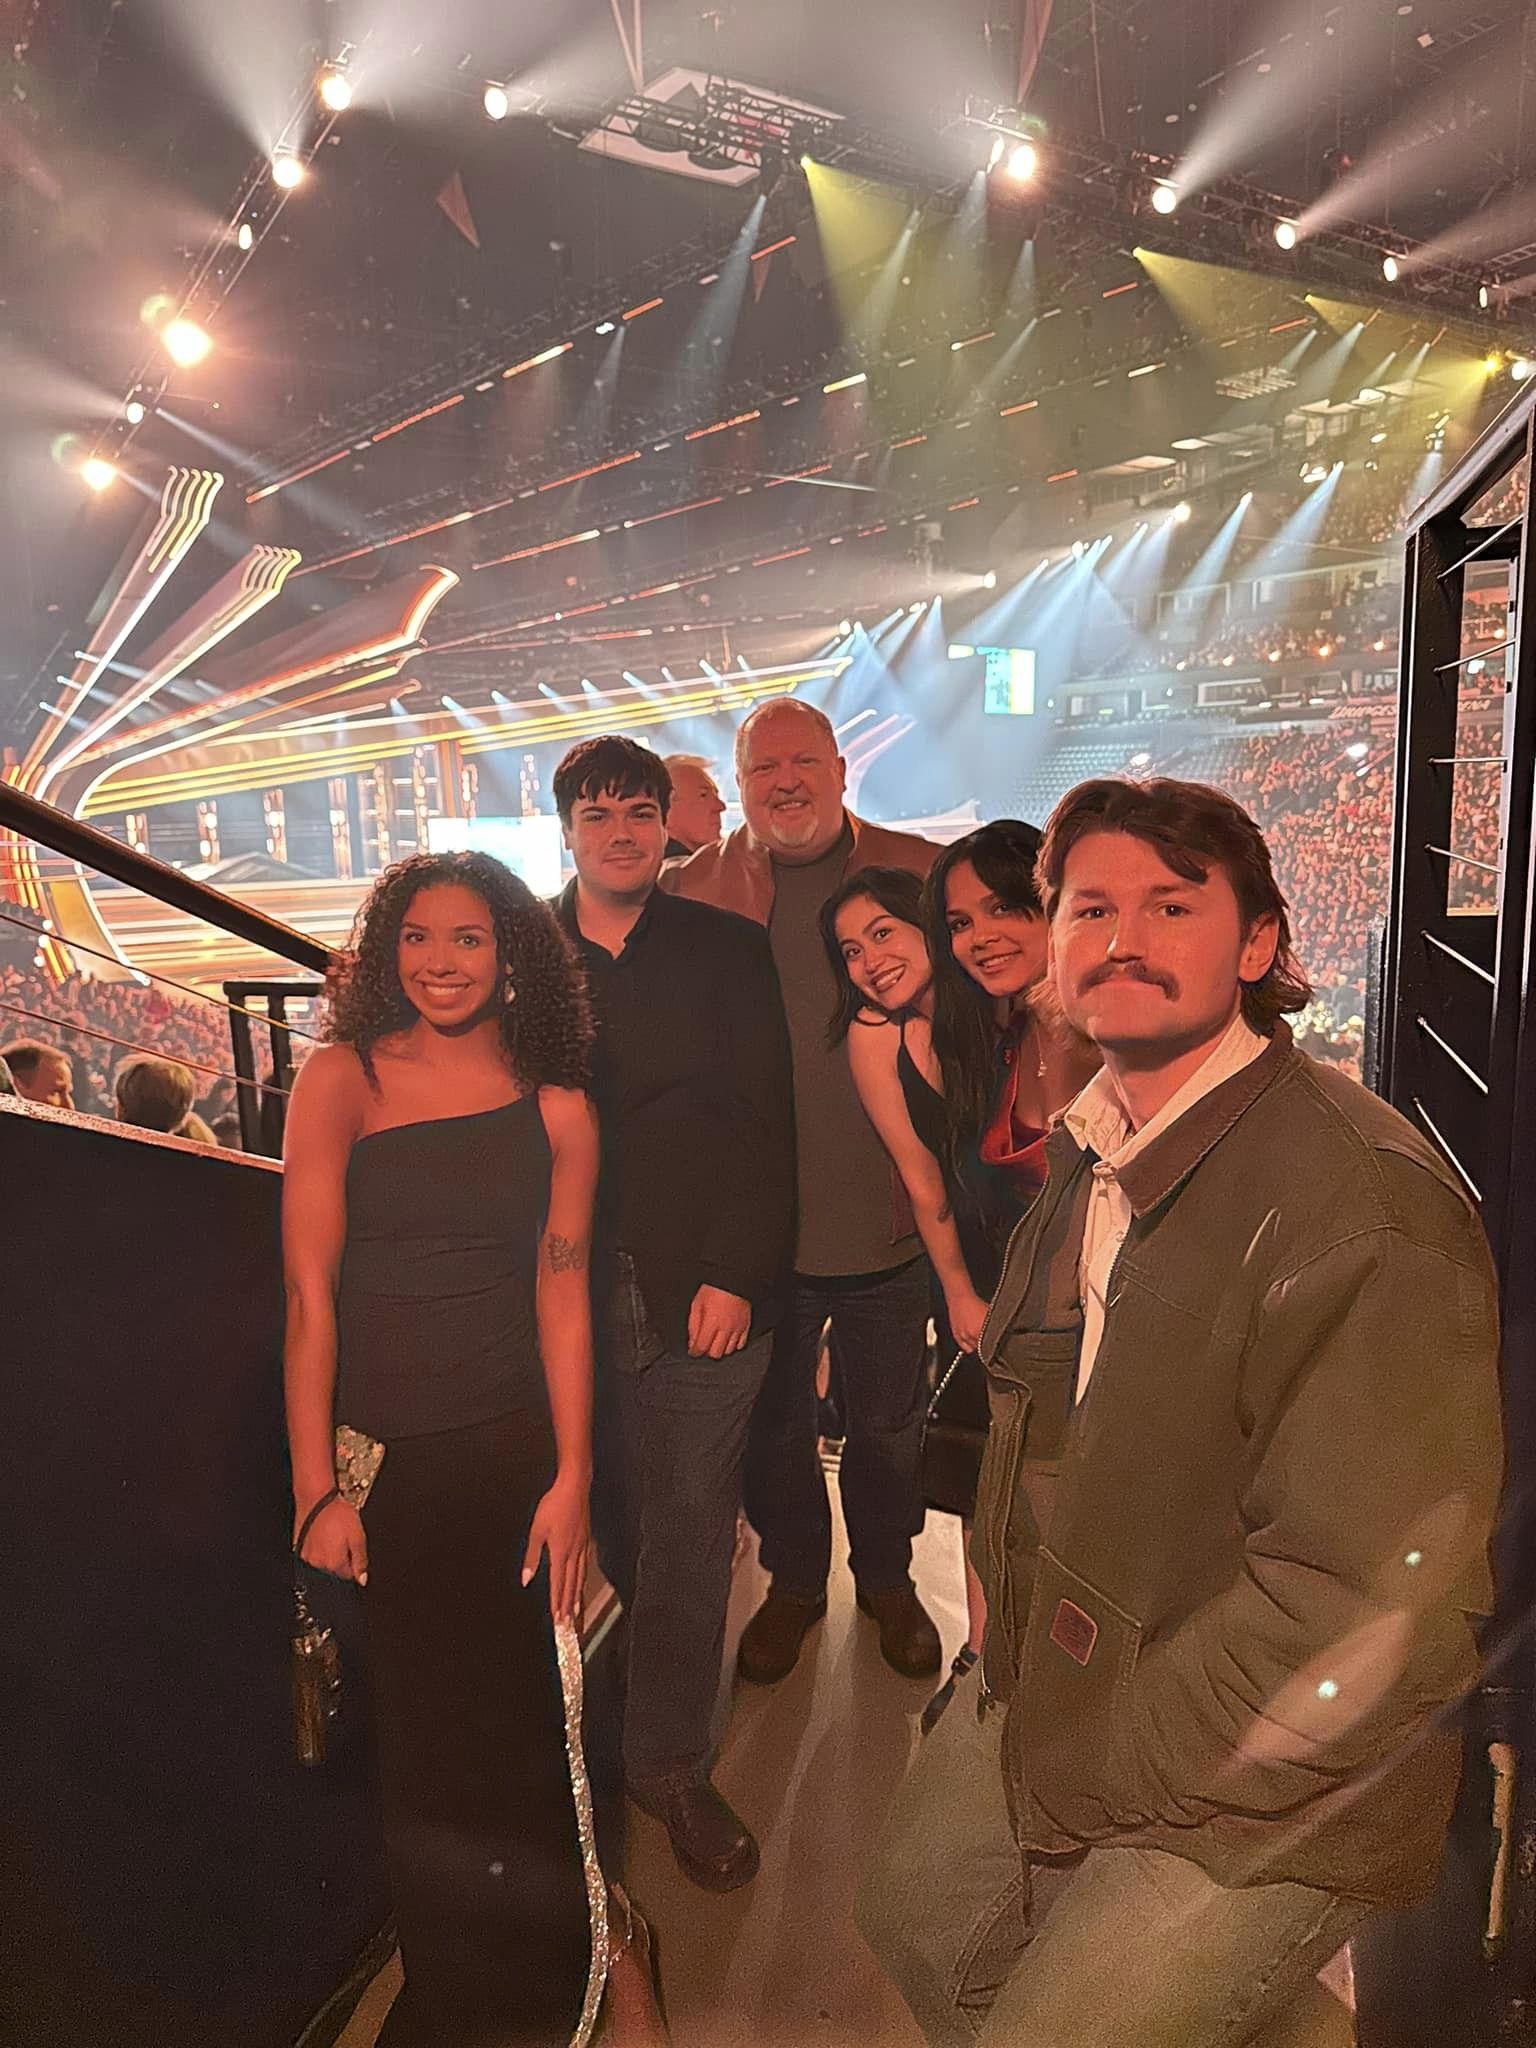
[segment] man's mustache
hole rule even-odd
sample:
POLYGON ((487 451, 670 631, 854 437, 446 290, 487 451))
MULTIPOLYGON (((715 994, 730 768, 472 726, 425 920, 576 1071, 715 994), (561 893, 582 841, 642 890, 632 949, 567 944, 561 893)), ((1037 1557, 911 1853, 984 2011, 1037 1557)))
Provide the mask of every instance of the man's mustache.
POLYGON ((1178 985, 1172 977, 1152 969, 1142 962, 1105 961, 1086 975, 1079 984, 1080 992, 1085 993, 1114 978, 1136 980, 1160 989, 1171 1000, 1178 998, 1178 985))

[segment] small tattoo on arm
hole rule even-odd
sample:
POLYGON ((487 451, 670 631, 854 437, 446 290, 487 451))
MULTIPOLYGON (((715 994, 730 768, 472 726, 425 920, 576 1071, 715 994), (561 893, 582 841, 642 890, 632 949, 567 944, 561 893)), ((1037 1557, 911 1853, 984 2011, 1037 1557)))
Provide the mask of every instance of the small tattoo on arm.
POLYGON ((549 1232, 545 1238, 546 1251, 551 1272, 580 1271, 585 1263, 585 1249, 581 1242, 572 1240, 556 1232, 549 1232))

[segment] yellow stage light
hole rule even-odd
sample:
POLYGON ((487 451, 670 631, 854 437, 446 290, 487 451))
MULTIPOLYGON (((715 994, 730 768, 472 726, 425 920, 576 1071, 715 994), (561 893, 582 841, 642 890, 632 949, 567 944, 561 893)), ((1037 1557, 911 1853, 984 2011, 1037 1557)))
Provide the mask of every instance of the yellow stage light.
POLYGON ((1038 154, 1034 146, 1027 141, 1017 144, 1008 159, 1008 176, 1016 182, 1026 182, 1034 176, 1038 168, 1038 154))
POLYGON ((271 171, 273 179, 280 189, 287 191, 295 190, 303 181, 306 174, 305 167, 301 160, 290 151, 281 150, 273 154, 271 162, 271 171))
POLYGON ((321 75, 319 83, 319 94, 324 105, 332 112, 340 113, 349 109, 353 99, 353 87, 345 73, 334 67, 328 67, 321 75))
POLYGON ((93 457, 85 461, 81 469, 82 479, 93 492, 102 493, 117 480, 117 472, 113 465, 101 458, 93 457))

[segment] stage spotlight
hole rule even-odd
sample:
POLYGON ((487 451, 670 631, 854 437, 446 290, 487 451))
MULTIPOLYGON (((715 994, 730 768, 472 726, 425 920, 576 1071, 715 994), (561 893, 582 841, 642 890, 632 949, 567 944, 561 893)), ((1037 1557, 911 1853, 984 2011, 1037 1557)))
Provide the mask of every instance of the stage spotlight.
POLYGON ((178 317, 168 322, 161 332, 162 343, 174 362, 182 368, 194 367, 206 359, 212 348, 211 338, 198 324, 185 317, 178 317))
POLYGON ((990 591, 996 588, 998 579, 995 571, 988 570, 981 579, 983 588, 990 591))
POLYGON ((1399 259, 1394 254, 1388 254, 1383 259, 1381 268, 1384 280, 1391 285, 1395 283, 1400 279, 1401 271, 1399 259))
POLYGON ((239 225, 236 237, 238 248, 244 253, 249 253, 254 245, 254 230, 249 222, 244 222, 239 225))
POLYGON ((1038 168, 1038 154, 1033 144, 1026 141, 1017 144, 1009 155, 1007 167, 1009 178, 1018 183, 1028 182, 1035 174, 1038 168))
POLYGON ((1523 382, 1528 380, 1536 369, 1536 364, 1530 359, 1518 355, 1510 362, 1510 375, 1515 382, 1523 382))
POLYGON ((1486 312, 1490 309, 1492 298, 1492 291, 1488 283, 1484 282, 1479 285, 1477 299, 1479 309, 1486 312))
POLYGON ((1084 558, 1086 550, 1084 542, 1080 539, 1076 539, 1071 546, 1071 553, 1074 560, 1080 561, 1084 558))
POLYGON ((1181 501, 1173 507, 1170 517, 1174 523, 1180 524, 1187 523, 1192 516, 1192 506, 1186 501, 1181 501))
POLYGON ((502 121, 509 115, 511 103, 509 96, 504 86, 494 82, 488 82, 484 89, 482 103, 486 117, 495 122, 502 121))
POLYGON ((1289 252, 1296 248, 1299 237, 1298 224, 1292 219, 1281 219, 1274 227, 1274 240, 1281 250, 1289 252))
POLYGON ((1503 357, 1498 351, 1491 351, 1483 358, 1483 368, 1488 375, 1495 375, 1503 367, 1503 357))
POLYGON ((91 491, 101 494, 117 480, 117 472, 113 465, 101 458, 94 457, 86 459, 81 468, 81 477, 91 491))
POLYGON ((1001 162, 1006 150, 1006 140, 1001 134, 993 136, 985 167, 989 175, 997 169, 1001 162))
POLYGON ((274 182, 281 189, 288 191, 294 190, 303 182, 305 175, 305 166, 297 156, 288 150, 278 150, 271 159, 271 171, 274 182))
POLYGON ((322 102, 331 112, 340 113, 349 109, 353 99, 353 89, 350 81, 340 69, 333 66, 322 71, 319 83, 319 91, 322 102))
POLYGON ((838 631, 840 637, 846 638, 851 635, 853 629, 851 621, 845 618, 839 622, 838 631))
POLYGON ((136 426, 142 423, 146 415, 146 410, 141 401, 131 399, 126 406, 124 416, 129 425, 136 426))
POLYGON ((914 616, 920 615, 924 609, 924 605, 922 601, 918 601, 908 607, 909 615, 914 616))
POLYGON ((607 336, 616 331, 616 323, 611 320, 606 320, 596 325, 595 332, 598 336, 607 336))
POLYGON ((1154 211, 1160 215, 1170 216, 1177 210, 1179 203, 1179 194, 1173 185, 1165 179, 1154 182, 1149 201, 1154 211))

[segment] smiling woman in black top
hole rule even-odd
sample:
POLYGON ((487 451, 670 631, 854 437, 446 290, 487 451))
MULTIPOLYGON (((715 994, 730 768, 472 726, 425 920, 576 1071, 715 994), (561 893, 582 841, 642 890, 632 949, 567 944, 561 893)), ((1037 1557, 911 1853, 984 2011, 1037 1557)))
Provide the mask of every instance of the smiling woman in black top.
POLYGON ((381 877, 360 915, 355 946, 332 990, 328 1038, 297 1079, 287 1127, 283 1228, 289 1309, 285 1368, 296 1516, 306 1563, 364 1584, 386 1843, 406 1984, 378 2039, 391 2048, 570 2042, 582 2015, 592 1958, 589 1899, 570 1780, 552 1624, 578 1615, 587 1557, 592 1385, 587 1265, 598 1144, 585 1086, 591 1032, 579 974, 552 916, 507 869, 485 855, 462 854, 407 860, 381 877), (340 1422, 382 1441, 386 1452, 363 1515, 333 1495, 333 1425, 340 1422))

